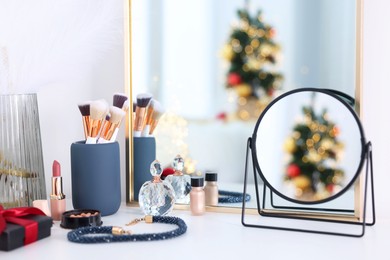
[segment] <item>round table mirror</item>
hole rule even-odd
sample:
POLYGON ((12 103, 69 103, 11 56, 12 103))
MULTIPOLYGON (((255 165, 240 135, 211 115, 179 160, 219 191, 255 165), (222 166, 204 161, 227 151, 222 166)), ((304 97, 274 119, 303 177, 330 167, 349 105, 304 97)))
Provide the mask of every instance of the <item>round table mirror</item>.
POLYGON ((255 166, 264 182, 272 191, 283 198, 296 203, 305 204, 315 204, 329 201, 341 195, 351 187, 356 179, 362 167, 364 160, 364 146, 365 142, 363 130, 360 121, 353 108, 345 100, 345 96, 340 96, 329 90, 304 88, 291 91, 280 96, 271 102, 261 115, 256 124, 252 139, 252 152, 255 166))

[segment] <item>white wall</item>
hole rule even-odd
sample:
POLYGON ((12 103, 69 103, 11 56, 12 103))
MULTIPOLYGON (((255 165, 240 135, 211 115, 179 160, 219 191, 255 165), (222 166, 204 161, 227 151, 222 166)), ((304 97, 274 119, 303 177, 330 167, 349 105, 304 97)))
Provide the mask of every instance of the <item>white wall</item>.
POLYGON ((389 71, 390 51, 390 31, 388 28, 389 18, 388 11, 390 8, 390 1, 384 0, 366 0, 364 3, 364 35, 363 96, 363 121, 367 138, 372 141, 373 145, 374 166, 377 212, 379 216, 390 216, 390 208, 389 203, 390 191, 389 193, 390 181, 389 163, 390 155, 389 151, 390 145, 389 139, 390 129, 390 119, 389 115, 390 109, 389 105, 390 87, 390 75, 389 71))
MULTIPOLYGON (((38 100, 43 152, 47 194, 51 192, 51 184, 52 166, 53 160, 58 160, 61 164, 65 196, 71 198, 70 143, 84 139, 80 112, 77 105, 81 102, 103 98, 111 104, 113 92, 124 92, 124 73, 123 12, 124 0, 95 0, 77 1, 59 0, 54 2, 49 0, 25 1, 0 1, 0 44, 2 48, 6 47, 9 54, 10 72, 14 88, 0 88, 0 92, 17 93, 38 92, 38 100)), ((121 145, 121 162, 122 198, 125 199, 125 169, 124 124, 118 137, 121 145)), ((67 206, 72 209, 72 204, 67 206)))

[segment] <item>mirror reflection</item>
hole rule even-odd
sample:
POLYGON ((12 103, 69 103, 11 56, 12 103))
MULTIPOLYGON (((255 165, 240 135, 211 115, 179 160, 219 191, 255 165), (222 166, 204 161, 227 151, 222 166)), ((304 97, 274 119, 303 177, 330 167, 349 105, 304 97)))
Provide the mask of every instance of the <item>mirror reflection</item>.
MULTIPOLYGON (((242 192, 242 177, 247 138, 252 135, 255 123, 262 110, 270 101, 281 93, 291 89, 306 87, 325 88, 335 88, 352 96, 355 92, 356 62, 356 10, 357 0, 280 0, 266 1, 262 0, 244 1, 169 0, 165 1, 147 0, 132 2, 132 67, 133 95, 143 92, 150 92, 165 108, 166 112, 156 129, 157 159, 168 167, 177 153, 185 158, 185 172, 189 174, 203 174, 209 170, 218 173, 218 187, 223 190, 242 192)), ((282 140, 276 130, 270 138, 282 140)), ((240 202, 227 205, 241 207, 240 202)))
POLYGON ((332 96, 320 92, 305 91, 287 95, 271 105, 259 121, 254 133, 256 137, 256 157, 261 173, 269 185, 285 197, 300 201, 318 201, 325 200, 341 192, 350 185, 357 173, 360 165, 363 151, 362 140, 363 135, 355 116, 347 107, 348 106, 332 96))

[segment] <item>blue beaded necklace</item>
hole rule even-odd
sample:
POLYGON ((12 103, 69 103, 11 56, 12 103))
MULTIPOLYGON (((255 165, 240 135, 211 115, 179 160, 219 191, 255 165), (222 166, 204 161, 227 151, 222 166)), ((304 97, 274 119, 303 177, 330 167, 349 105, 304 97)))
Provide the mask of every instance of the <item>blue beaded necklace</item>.
MULTIPOLYGON (((244 197, 243 194, 244 193, 228 191, 223 190, 219 190, 219 195, 218 202, 221 203, 239 203, 243 202, 244 197)), ((251 198, 252 197, 248 194, 245 194, 245 201, 248 202, 251 198)))
POLYGON ((178 227, 171 231, 164 232, 160 233, 138 234, 132 234, 128 231, 126 231, 120 227, 108 226, 82 227, 69 232, 67 236, 69 241, 77 243, 96 243, 119 242, 126 242, 149 241, 164 240, 174 238, 179 236, 185 233, 187 229, 186 223, 181 219, 177 217, 163 216, 147 216, 144 218, 134 220, 127 225, 135 224, 141 221, 145 221, 147 223, 160 223, 176 225, 178 227))

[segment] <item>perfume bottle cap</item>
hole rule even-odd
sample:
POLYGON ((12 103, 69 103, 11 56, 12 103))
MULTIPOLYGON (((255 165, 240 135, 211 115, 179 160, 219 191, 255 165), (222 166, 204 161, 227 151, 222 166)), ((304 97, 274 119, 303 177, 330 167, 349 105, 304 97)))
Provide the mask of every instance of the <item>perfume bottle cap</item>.
POLYGON ((191 186, 194 187, 203 187, 204 183, 204 178, 202 177, 195 177, 191 178, 191 186))
POLYGON ((184 167, 184 159, 179 155, 177 155, 174 159, 172 163, 172 167, 177 171, 183 171, 184 167))
POLYGON ((208 181, 217 181, 217 173, 211 172, 207 172, 205 175, 205 180, 208 181))
POLYGON ((153 177, 158 177, 162 174, 163 170, 161 166, 161 163, 157 160, 155 160, 151 163, 150 168, 150 172, 153 177))

